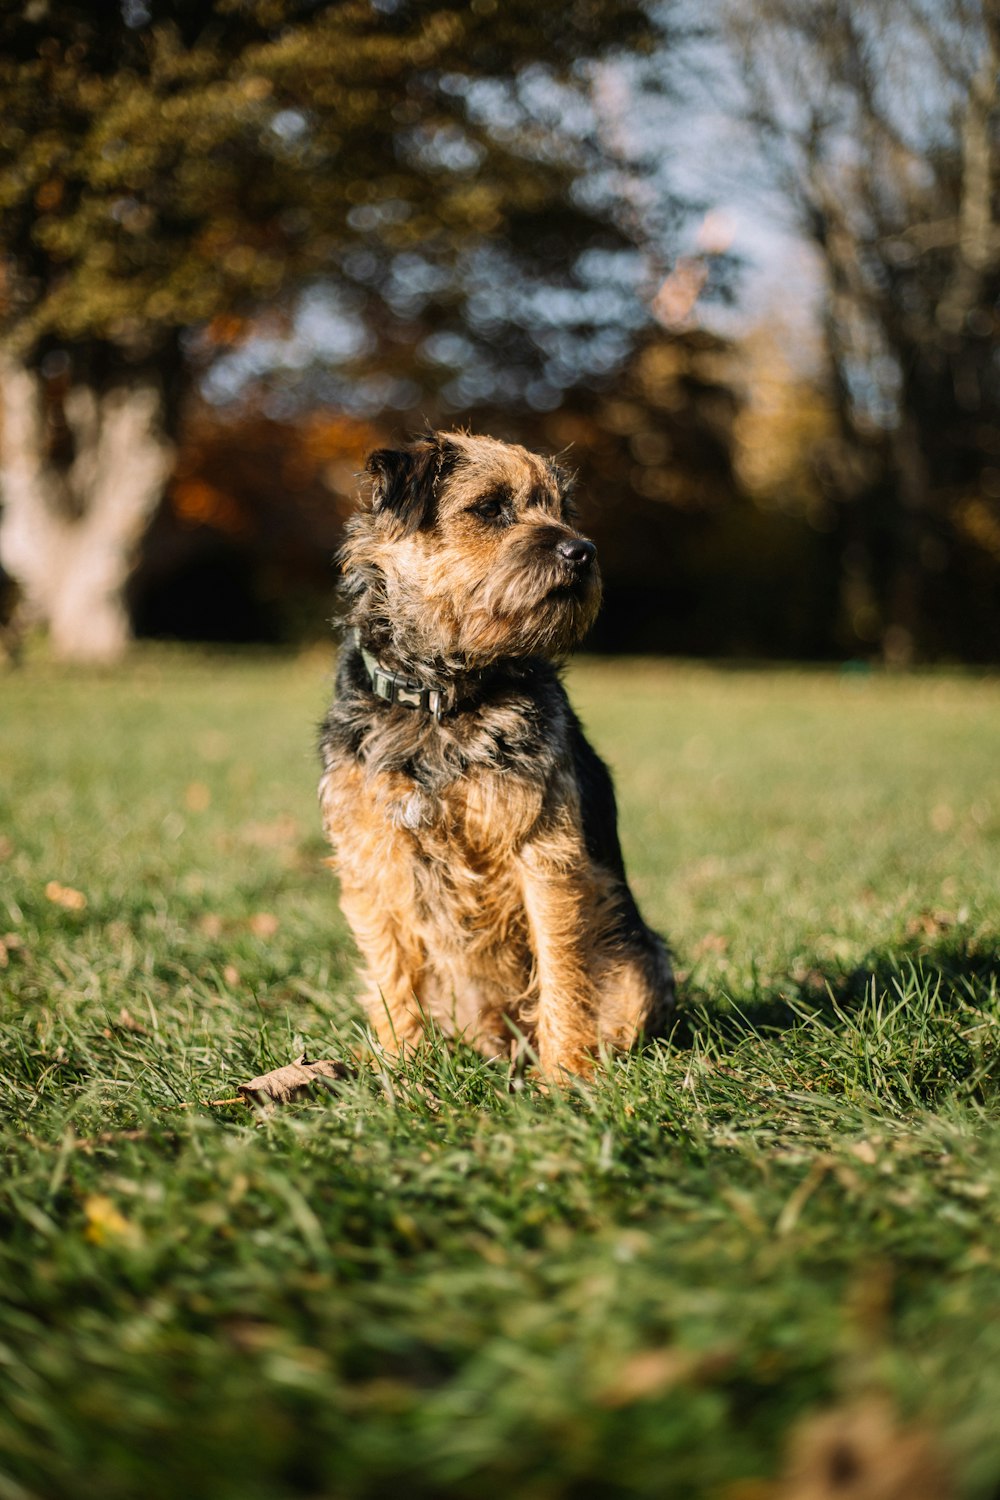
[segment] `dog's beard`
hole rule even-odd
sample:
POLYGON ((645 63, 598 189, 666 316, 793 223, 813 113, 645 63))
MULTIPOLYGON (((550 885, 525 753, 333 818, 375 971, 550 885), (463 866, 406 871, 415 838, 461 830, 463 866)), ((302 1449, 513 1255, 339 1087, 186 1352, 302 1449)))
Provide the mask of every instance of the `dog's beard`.
POLYGON ((574 648, 582 640, 598 612, 601 597, 600 576, 594 568, 581 577, 561 565, 547 562, 519 572, 515 577, 487 579, 471 600, 467 614, 459 619, 460 647, 463 657, 480 665, 502 658, 521 658, 533 656, 560 657, 574 648))
POLYGON ((434 568, 411 567, 397 573, 387 556, 379 560, 381 565, 349 566, 344 580, 351 622, 361 626, 372 644, 391 651, 394 665, 456 671, 481 669, 502 660, 563 656, 580 643, 596 616, 601 598, 600 575, 595 565, 581 573, 548 549, 526 548, 506 567, 500 566, 477 577, 461 576, 461 561, 437 554, 434 568))

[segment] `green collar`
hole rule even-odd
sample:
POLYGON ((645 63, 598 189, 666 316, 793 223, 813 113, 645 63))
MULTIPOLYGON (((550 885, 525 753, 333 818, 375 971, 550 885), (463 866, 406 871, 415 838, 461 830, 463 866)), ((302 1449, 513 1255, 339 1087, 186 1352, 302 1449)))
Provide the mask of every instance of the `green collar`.
POLYGON ((372 692, 384 701, 432 714, 436 722, 440 723, 444 713, 455 706, 454 692, 427 685, 405 674, 392 671, 381 664, 374 655, 361 645, 359 634, 355 630, 352 637, 359 649, 364 667, 372 692))

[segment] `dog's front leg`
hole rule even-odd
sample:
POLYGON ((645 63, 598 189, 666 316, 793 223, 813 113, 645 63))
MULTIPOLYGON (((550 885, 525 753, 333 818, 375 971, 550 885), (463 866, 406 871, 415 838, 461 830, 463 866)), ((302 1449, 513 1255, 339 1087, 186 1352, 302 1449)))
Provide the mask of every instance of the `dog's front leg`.
POLYGON ((395 1053, 416 1042, 423 1033, 425 1018, 419 1002, 426 956, 404 915, 385 903, 384 894, 378 887, 355 885, 341 876, 341 905, 365 962, 366 991, 363 1002, 374 1030, 382 1046, 395 1053))
POLYGON ((320 781, 320 797, 325 829, 335 851, 330 863, 340 878, 342 907, 365 963, 363 1003, 380 1043, 393 1053, 416 1041, 425 1029, 420 997, 427 957, 415 928, 413 905, 413 855, 411 842, 386 813, 386 804, 391 805, 395 786, 386 781, 381 796, 374 793, 357 761, 335 762, 320 781))
POLYGON ((591 948, 593 896, 588 880, 589 862, 582 837, 569 817, 533 836, 521 850, 520 863, 523 897, 535 963, 538 992, 537 1044, 540 1068, 550 1079, 564 1078, 566 1074, 585 1075, 593 1070, 598 1042, 598 998, 594 984, 591 948))

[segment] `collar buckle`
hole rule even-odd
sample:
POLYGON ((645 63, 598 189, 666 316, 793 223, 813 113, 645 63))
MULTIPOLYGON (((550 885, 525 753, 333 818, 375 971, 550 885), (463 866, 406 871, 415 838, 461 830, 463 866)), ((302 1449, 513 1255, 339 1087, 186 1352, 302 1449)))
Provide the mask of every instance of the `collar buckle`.
POLYGON ((389 670, 381 665, 374 656, 361 645, 359 636, 355 631, 354 642, 360 651, 365 671, 374 694, 391 705, 400 705, 432 714, 436 723, 440 724, 444 714, 451 705, 449 701, 451 695, 440 689, 423 684, 417 680, 389 670))

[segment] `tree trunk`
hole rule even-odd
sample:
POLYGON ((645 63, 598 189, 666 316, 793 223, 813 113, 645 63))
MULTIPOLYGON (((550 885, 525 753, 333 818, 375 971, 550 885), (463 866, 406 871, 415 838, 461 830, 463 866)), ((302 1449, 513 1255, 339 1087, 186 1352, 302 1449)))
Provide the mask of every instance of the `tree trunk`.
POLYGON ((158 504, 172 462, 173 448, 164 431, 164 399, 159 381, 147 371, 101 386, 81 381, 59 385, 24 365, 7 362, 0 369, 0 407, 3 423, 0 445, 0 482, 3 508, 0 514, 0 562, 21 588, 24 619, 47 627, 54 655, 64 660, 110 662, 122 656, 131 632, 122 594, 137 545, 158 504))

